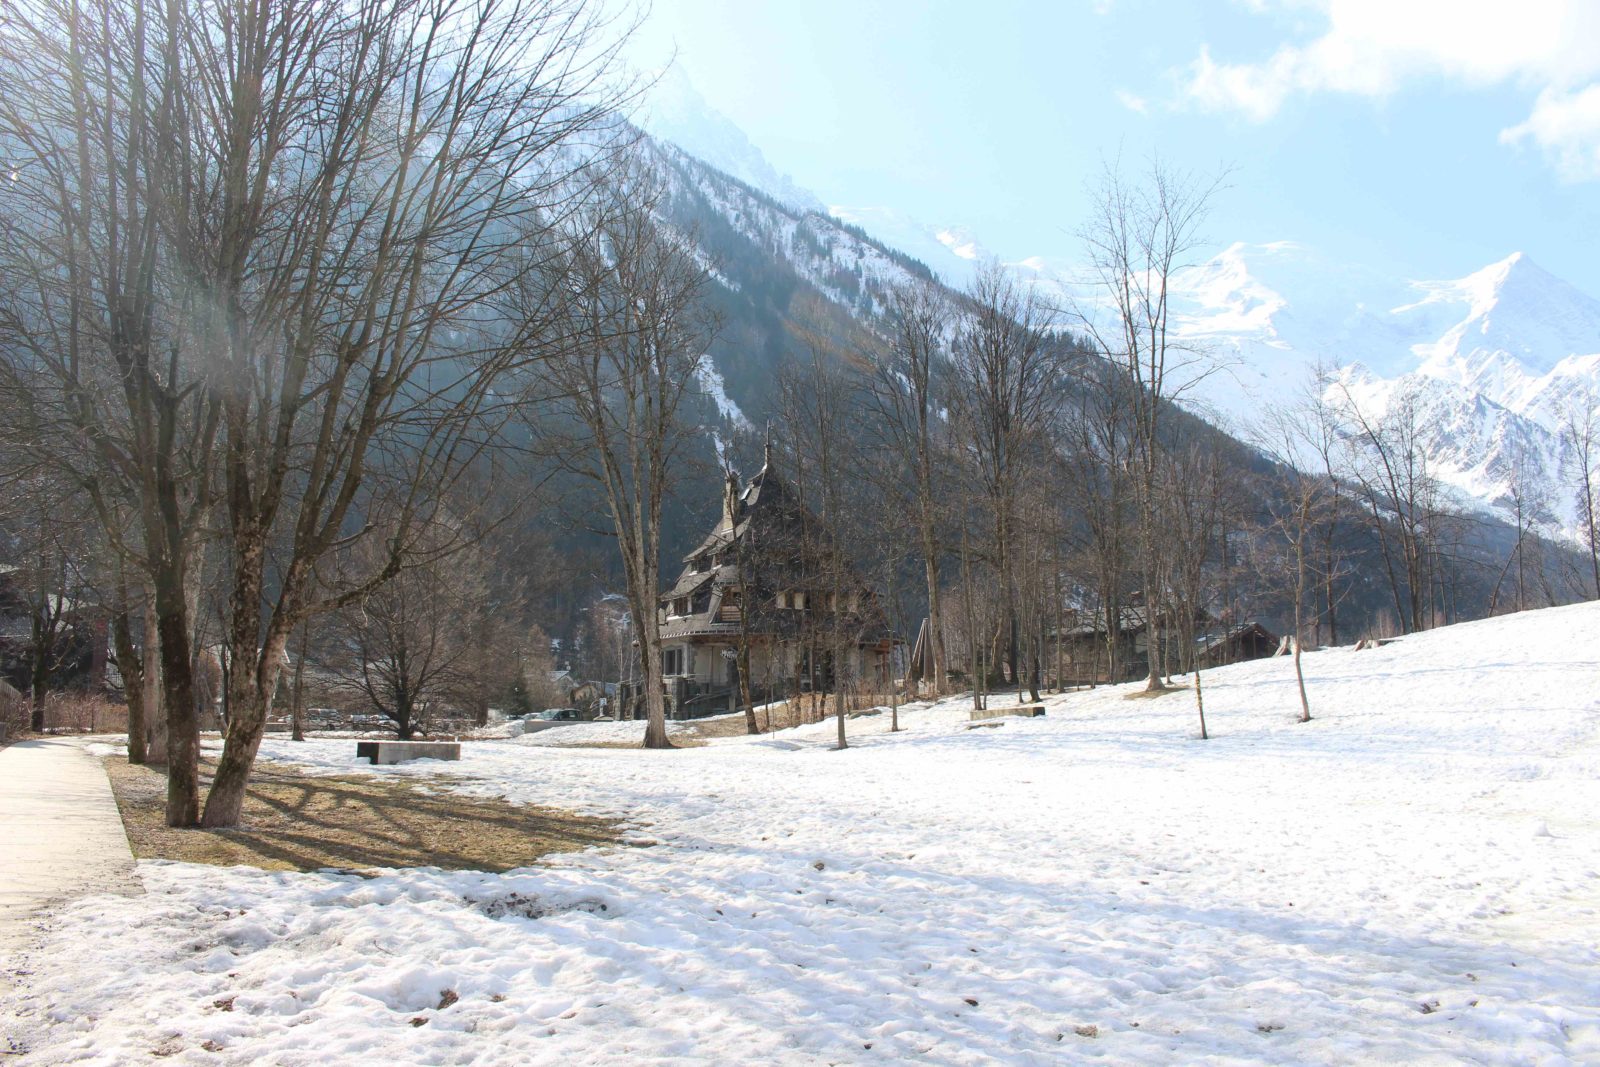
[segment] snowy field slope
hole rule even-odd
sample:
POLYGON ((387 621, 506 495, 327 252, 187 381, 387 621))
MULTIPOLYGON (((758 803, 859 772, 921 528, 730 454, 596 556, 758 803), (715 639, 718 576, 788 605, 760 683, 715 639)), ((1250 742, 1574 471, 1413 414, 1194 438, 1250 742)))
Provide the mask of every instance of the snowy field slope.
POLYGON ((1048 718, 968 731, 962 699, 906 711, 907 732, 886 734, 886 715, 852 721, 853 748, 830 751, 831 724, 669 753, 479 742, 455 762, 358 769, 349 742, 266 742, 265 755, 326 772, 409 776, 443 788, 624 818, 632 844, 502 875, 417 870, 367 877, 141 863, 148 896, 82 901, 62 913, 7 1021, 27 1038, 26 1064, 143 1062, 155 1049, 173 1063, 876 1063, 919 1057, 925 1062, 1600 1063, 1600 604, 1527 613, 1413 636, 1375 651, 1330 650, 1305 656, 1316 720, 1298 725, 1289 660, 1260 661, 1208 673, 1204 690, 1213 740, 1196 740, 1192 693, 1133 700, 1120 688, 1051 698, 1048 718))

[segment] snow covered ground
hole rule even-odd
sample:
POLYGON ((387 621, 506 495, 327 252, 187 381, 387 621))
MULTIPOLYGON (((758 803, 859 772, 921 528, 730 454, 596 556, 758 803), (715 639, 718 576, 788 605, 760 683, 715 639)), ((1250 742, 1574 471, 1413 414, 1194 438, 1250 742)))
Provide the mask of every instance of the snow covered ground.
POLYGON ((963 700, 905 711, 906 733, 886 734, 887 715, 851 721, 852 748, 830 751, 831 724, 669 753, 485 742, 465 746, 461 762, 358 768, 351 743, 267 741, 264 754, 325 772, 419 776, 441 787, 623 817, 631 844, 502 875, 412 870, 367 877, 141 863, 147 896, 85 900, 65 911, 12 1007, 30 1042, 22 1063, 128 1063, 160 1053, 174 1063, 874 1063, 919 1056, 928 1062, 1600 1063, 1600 605, 1581 605, 1433 631, 1372 651, 1331 650, 1306 656, 1315 721, 1298 725, 1289 660, 1267 660, 1208 673, 1205 690, 1212 741, 1197 740, 1191 693, 1131 701, 1115 688, 1049 700, 1049 717, 968 731, 963 700))

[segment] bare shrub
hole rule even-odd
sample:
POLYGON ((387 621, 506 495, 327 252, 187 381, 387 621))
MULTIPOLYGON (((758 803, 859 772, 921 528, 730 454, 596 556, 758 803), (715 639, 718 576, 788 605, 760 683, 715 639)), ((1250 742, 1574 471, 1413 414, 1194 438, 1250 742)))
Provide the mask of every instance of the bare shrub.
POLYGON ((46 698, 44 720, 47 733, 88 733, 127 732, 127 709, 125 705, 113 703, 102 695, 82 692, 52 693, 46 698))
POLYGON ((30 727, 30 710, 28 701, 14 688, 0 678, 0 734, 9 739, 14 740, 30 727))

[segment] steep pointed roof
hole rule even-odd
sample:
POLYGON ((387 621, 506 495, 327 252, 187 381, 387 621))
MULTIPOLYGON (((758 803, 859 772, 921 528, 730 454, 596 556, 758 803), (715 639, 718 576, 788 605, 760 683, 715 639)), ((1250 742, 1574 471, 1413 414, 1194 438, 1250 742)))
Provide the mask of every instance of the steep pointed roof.
POLYGON ((797 521, 803 517, 812 524, 818 522, 801 502, 799 496, 775 471, 769 444, 766 450, 764 467, 738 493, 725 495, 723 513, 716 527, 690 552, 682 558, 686 564, 707 552, 722 548, 745 534, 752 522, 797 521))

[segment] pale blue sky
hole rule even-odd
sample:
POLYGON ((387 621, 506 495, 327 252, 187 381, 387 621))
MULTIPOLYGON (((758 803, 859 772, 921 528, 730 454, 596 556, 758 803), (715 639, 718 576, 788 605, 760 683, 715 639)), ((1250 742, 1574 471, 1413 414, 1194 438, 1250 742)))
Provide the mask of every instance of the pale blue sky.
POLYGON ((639 67, 657 66, 671 51, 705 98, 742 128, 778 169, 834 205, 896 208, 930 225, 963 225, 1001 257, 1074 259, 1086 185, 1108 156, 1137 160, 1156 150, 1177 165, 1202 171, 1235 170, 1207 229, 1216 242, 1298 240, 1336 258, 1428 278, 1458 277, 1518 250, 1595 296, 1600 287, 1600 5, 1589 0, 1521 0, 1516 4, 1466 0, 1257 0, 1192 4, 1139 0, 1061 3, 847 0, 772 3, 731 0, 657 0, 629 55, 639 67))

